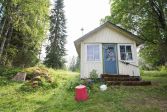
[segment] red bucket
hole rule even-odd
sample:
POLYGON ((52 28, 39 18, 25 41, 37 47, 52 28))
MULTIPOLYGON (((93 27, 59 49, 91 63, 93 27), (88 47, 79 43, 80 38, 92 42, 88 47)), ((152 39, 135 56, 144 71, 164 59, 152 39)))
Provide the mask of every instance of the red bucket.
POLYGON ((78 85, 80 86, 76 86, 75 89, 75 100, 78 101, 84 101, 88 99, 88 95, 87 90, 85 85, 78 85))

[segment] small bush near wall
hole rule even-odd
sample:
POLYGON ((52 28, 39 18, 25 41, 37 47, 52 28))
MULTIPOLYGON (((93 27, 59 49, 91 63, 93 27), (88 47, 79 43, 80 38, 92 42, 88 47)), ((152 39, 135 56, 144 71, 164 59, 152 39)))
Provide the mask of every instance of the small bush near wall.
POLYGON ((91 79, 96 82, 98 78, 98 75, 96 70, 94 69, 89 73, 91 74, 89 74, 91 79))

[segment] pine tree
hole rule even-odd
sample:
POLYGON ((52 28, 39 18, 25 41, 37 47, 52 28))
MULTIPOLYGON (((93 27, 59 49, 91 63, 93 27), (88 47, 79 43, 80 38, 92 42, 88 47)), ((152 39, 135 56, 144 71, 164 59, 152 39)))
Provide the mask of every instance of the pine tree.
POLYGON ((46 57, 44 63, 46 66, 54 68, 63 68, 65 61, 64 56, 66 55, 65 51, 66 35, 66 25, 65 27, 66 22, 64 12, 64 0, 56 0, 54 6, 54 7, 51 12, 51 14, 50 21, 51 19, 50 26, 50 31, 49 40, 49 44, 46 48, 46 57))

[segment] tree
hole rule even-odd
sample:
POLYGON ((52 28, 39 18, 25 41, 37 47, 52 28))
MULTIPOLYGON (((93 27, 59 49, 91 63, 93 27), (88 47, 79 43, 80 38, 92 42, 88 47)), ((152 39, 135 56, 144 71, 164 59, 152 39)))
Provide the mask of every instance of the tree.
POLYGON ((79 55, 76 60, 75 69, 75 71, 79 72, 80 70, 80 60, 79 55))
POLYGON ((1 0, 0 3, 0 47, 0 63, 4 65, 9 64, 12 66, 23 66, 21 65, 27 66, 31 66, 36 64, 38 60, 37 56, 39 51, 40 46, 43 39, 44 37, 45 39, 45 35, 47 28, 49 9, 49 0, 40 0, 37 2, 33 0, 23 0, 25 1, 19 0, 1 0), (38 6, 38 8, 35 7, 38 6))
POLYGON ((64 56, 66 55, 65 51, 66 35, 66 25, 65 27, 66 22, 64 12, 64 1, 62 0, 56 0, 54 6, 54 7, 51 12, 51 14, 50 21, 51 19, 50 26, 50 33, 48 41, 49 39, 49 44, 46 48, 46 55, 44 63, 46 66, 54 68, 63 68, 65 61, 64 56))
POLYGON ((80 61, 79 57, 77 57, 73 56, 70 63, 69 68, 71 71, 79 72, 80 70, 80 61))
POLYGON ((108 16, 103 19, 102 22, 108 21, 108 20, 118 25, 123 28, 124 28, 140 37, 144 40, 145 47, 142 50, 141 55, 147 62, 151 63, 156 66, 160 65, 164 65, 167 61, 167 1, 165 0, 135 0, 131 1, 127 0, 111 0, 111 16, 108 16))
POLYGON ((69 68, 71 71, 75 71, 76 60, 74 56, 73 56, 70 63, 69 68))

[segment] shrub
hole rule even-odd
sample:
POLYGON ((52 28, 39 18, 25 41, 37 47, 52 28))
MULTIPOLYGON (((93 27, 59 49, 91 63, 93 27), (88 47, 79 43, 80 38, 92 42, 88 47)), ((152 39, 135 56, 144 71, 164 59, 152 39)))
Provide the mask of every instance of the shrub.
POLYGON ((159 69, 161 72, 167 72, 167 66, 160 66, 159 69))
POLYGON ((21 72, 22 69, 20 68, 12 68, 0 67, 0 76, 6 77, 6 78, 10 79, 14 76, 19 72, 21 72))
POLYGON ((74 77, 76 78, 72 78, 68 80, 67 81, 63 86, 65 86, 66 90, 72 91, 76 88, 75 87, 81 84, 83 84, 83 83, 80 79, 79 77, 74 77))
POLYGON ((140 75, 144 76, 142 75, 144 75, 144 70, 140 70, 140 75))
POLYGON ((96 70, 93 69, 90 73, 91 74, 89 74, 91 79, 96 82, 98 78, 98 74, 97 74, 96 70))

